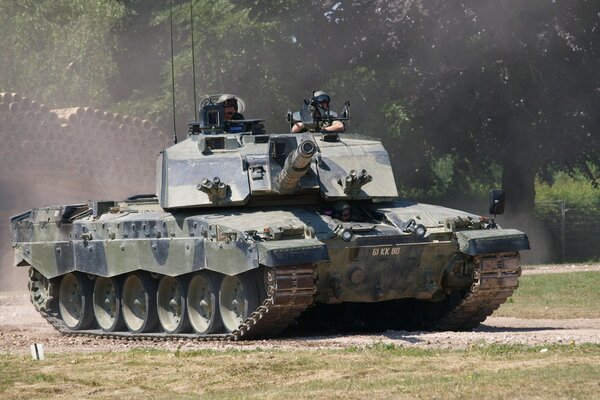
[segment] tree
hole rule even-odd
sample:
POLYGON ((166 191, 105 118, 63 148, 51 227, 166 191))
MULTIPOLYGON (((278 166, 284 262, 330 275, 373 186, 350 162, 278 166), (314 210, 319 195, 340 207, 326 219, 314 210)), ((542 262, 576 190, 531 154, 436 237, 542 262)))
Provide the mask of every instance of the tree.
MULTIPOLYGON (((175 93, 177 130, 179 136, 185 135, 187 122, 196 118, 195 101, 199 102, 207 95, 219 93, 234 93, 245 99, 250 99, 247 117, 271 117, 258 112, 273 108, 272 95, 278 92, 281 80, 266 60, 270 56, 271 46, 275 39, 272 23, 264 23, 250 18, 248 8, 235 6, 230 0, 221 0, 210 2, 195 0, 191 1, 160 2, 152 14, 145 17, 152 30, 144 29, 129 30, 123 34, 129 36, 135 32, 144 36, 144 32, 151 32, 156 41, 152 46, 156 56, 152 63, 160 62, 160 74, 153 68, 151 74, 154 80, 161 83, 151 89, 130 90, 128 101, 121 103, 126 109, 141 113, 163 116, 159 122, 163 128, 170 131, 173 127, 172 105, 173 89, 175 93), (173 43, 174 59, 171 61, 171 20, 173 24, 173 43), (194 38, 194 62, 192 58, 192 27, 194 38), (172 64, 174 72, 174 89, 172 83, 172 64), (197 96, 194 100, 194 88, 197 96)), ((283 112, 279 117, 283 119, 283 112)))
POLYGON ((380 137, 390 151, 399 186, 406 192, 439 197, 471 191, 475 183, 502 183, 515 210, 531 212, 535 199, 534 179, 557 169, 578 170, 594 181, 598 178, 589 163, 599 163, 599 130, 600 62, 598 37, 600 4, 590 0, 473 1, 368 0, 219 0, 211 2, 193 0, 196 82, 192 78, 190 2, 186 0, 65 1, 27 0, 18 3, 0 0, 0 49, 5 56, 0 82, 2 88, 22 92, 57 105, 112 104, 121 111, 142 115, 163 115, 162 128, 171 130, 171 61, 169 4, 173 4, 175 91, 180 136, 185 130, 185 123, 195 117, 193 91, 200 95, 231 91, 249 100, 246 116, 266 118, 268 131, 286 130, 285 111, 299 107, 302 99, 316 89, 325 89, 333 95, 335 109, 347 98, 352 102, 351 130, 380 137))
POLYGON ((168 3, 163 0, 120 0, 126 10, 122 22, 116 26, 115 34, 118 39, 118 45, 115 49, 112 56, 118 71, 108 82, 108 89, 113 100, 119 102, 133 98, 139 99, 146 98, 152 98, 158 94, 163 84, 161 76, 165 64, 170 62, 169 35, 169 30, 164 26, 155 22, 156 15, 163 10, 168 3))
POLYGON ((119 24, 124 12, 124 7, 114 1, 104 0, 26 0, 17 2, 6 0, 0 2, 0 52, 3 56, 3 67, 0 71, 0 86, 5 90, 20 92, 59 107, 76 104, 106 104, 109 99, 106 81, 117 72, 111 58, 116 44, 113 28, 119 24))
POLYGON ((490 166, 499 165, 502 171, 502 185, 507 191, 513 211, 532 212, 535 198, 534 178, 553 168, 579 169, 587 172, 590 179, 598 179, 587 167, 587 162, 599 162, 600 154, 598 139, 598 100, 600 96, 600 62, 597 35, 600 25, 597 15, 600 10, 597 2, 581 0, 576 2, 549 2, 540 0, 527 2, 472 1, 459 3, 440 1, 428 8, 424 14, 420 9, 422 21, 417 26, 410 70, 401 66, 402 82, 414 82, 399 90, 400 96, 410 100, 410 109, 414 117, 414 126, 422 135, 435 157, 449 155, 454 159, 454 186, 464 190, 465 177, 481 177, 491 174, 490 166))

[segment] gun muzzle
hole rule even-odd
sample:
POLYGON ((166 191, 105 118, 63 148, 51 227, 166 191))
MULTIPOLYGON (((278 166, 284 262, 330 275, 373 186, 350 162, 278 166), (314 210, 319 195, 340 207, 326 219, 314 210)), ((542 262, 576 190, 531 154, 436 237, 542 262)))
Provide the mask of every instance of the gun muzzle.
POLYGON ((279 191, 284 193, 293 191, 297 188, 299 180, 308 172, 312 158, 316 152, 316 144, 311 140, 303 140, 300 144, 294 151, 289 154, 285 161, 283 169, 278 174, 276 178, 276 185, 279 191))

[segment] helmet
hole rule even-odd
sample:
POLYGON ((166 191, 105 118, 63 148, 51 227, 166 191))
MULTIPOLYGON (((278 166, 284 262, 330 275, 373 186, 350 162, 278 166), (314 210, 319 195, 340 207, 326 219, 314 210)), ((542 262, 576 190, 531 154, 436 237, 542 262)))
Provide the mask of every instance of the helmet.
POLYGON ((232 94, 223 94, 218 98, 217 103, 221 104, 224 106, 229 106, 233 105, 234 108, 236 112, 244 113, 243 112, 245 108, 245 104, 244 101, 240 98, 232 94))
POLYGON ((224 105, 222 106, 229 106, 233 105, 236 111, 238 110, 238 104, 237 99, 234 95, 230 94, 224 94, 219 97, 217 103, 224 105))
POLYGON ((338 202, 334 203, 334 210, 337 212, 341 213, 345 210, 349 210, 351 207, 349 203, 345 201, 336 201, 338 202))
POLYGON ((349 221, 351 218, 351 208, 350 204, 344 201, 337 201, 334 205, 334 216, 335 216, 345 222, 349 221))
POLYGON ((326 92, 322 91, 318 90, 320 91, 315 91, 313 95, 317 102, 318 103, 320 103, 324 101, 328 103, 330 102, 330 97, 326 92))

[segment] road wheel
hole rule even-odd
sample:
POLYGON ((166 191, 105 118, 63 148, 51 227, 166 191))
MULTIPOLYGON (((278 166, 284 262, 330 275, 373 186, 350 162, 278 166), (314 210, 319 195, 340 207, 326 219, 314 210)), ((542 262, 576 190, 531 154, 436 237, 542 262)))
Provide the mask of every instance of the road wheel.
POLYGON ((163 330, 168 333, 178 333, 185 332, 189 330, 190 325, 186 310, 186 301, 187 283, 181 278, 176 278, 168 276, 164 276, 159 282, 157 294, 157 303, 158 317, 163 330))
POLYGON ((234 276, 226 276, 222 281, 219 294, 220 311, 224 326, 229 333, 236 330, 252 312, 256 310, 258 306, 258 292, 254 275, 246 273, 234 276))
POLYGON ((92 282, 86 277, 80 274, 72 273, 68 273, 62 277, 59 289, 59 309, 61 317, 67 327, 72 330, 81 330, 90 328, 94 319, 92 293, 92 282))
POLYGON ((122 294, 121 282, 118 278, 112 277, 113 278, 98 277, 94 283, 93 300, 94 314, 98 325, 103 331, 108 332, 121 331, 124 327, 124 322, 121 309, 122 303, 121 292, 122 294))
POLYGON ((129 275, 126 279, 123 286, 123 299, 122 310, 125 323, 130 332, 137 333, 151 332, 158 326, 158 320, 156 306, 156 284, 154 280, 146 274, 138 272, 129 275))
POLYGON ((187 309, 191 325, 195 332, 199 334, 209 334, 218 332, 224 328, 219 309, 219 290, 221 282, 221 277, 214 273, 208 271, 204 271, 196 274, 191 278, 188 286, 187 309))

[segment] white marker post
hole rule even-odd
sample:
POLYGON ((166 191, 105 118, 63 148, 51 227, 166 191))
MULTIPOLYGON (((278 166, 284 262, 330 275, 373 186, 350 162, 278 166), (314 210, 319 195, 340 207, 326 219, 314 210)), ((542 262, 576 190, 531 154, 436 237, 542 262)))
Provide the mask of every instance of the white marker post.
POLYGON ((38 344, 36 343, 31 345, 31 350, 32 358, 35 360, 44 360, 44 355, 43 348, 42 344, 38 344))

